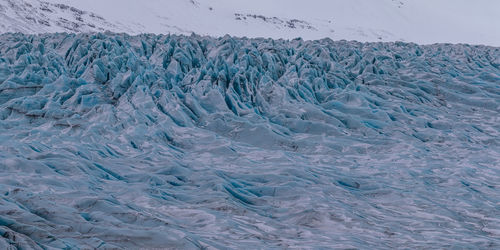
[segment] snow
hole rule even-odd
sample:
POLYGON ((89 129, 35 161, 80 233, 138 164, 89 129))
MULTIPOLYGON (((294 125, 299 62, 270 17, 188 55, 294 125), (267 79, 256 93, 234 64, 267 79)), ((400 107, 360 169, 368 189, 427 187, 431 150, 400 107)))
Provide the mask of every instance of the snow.
MULTIPOLYGON (((475 1, 459 0, 314 0, 307 1, 299 0, 192 0, 150 0, 146 1, 128 0, 46 0, 54 4, 62 3, 87 12, 95 13, 104 18, 105 22, 94 29, 86 28, 78 31, 99 31, 99 28, 116 32, 125 32, 131 34, 149 33, 162 34, 171 33, 188 35, 193 32, 201 35, 222 36, 227 34, 242 37, 263 37, 291 39, 298 37, 308 40, 327 38, 335 40, 380 41, 404 41, 422 44, 445 43, 462 43, 500 46, 500 33, 496 30, 500 23, 499 11, 500 2, 495 0, 479 0, 475 1), (286 25, 293 20, 306 24, 302 27, 286 25), (245 15, 246 19, 238 18, 245 15)), ((12 27, 3 27, 3 32, 20 31, 33 33, 61 31, 73 31, 55 24, 50 28, 40 26, 33 29, 33 24, 25 20, 25 16, 8 13, 1 23, 13 23, 12 27)), ((70 20, 74 19, 71 13, 58 11, 34 17, 38 20, 51 19, 57 21, 60 16, 70 20)), ((40 4, 37 0, 1 0, 0 4, 7 6, 6 2, 13 2, 19 5, 26 3, 36 6, 40 4)), ((94 21, 89 18, 85 23, 94 21)))
POLYGON ((499 193, 500 173, 500 39, 500 0, 251 0, 0 0, 0 236, 0 249, 261 249, 288 248, 340 249, 431 248, 500 249, 499 193))
POLYGON ((500 154, 500 90, 500 49, 495 47, 441 44, 423 46, 409 43, 366 43, 325 40, 318 41, 223 38, 169 35, 83 34, 0 34, 0 236, 0 245, 39 249, 60 248, 183 248, 499 248, 498 193, 500 154))

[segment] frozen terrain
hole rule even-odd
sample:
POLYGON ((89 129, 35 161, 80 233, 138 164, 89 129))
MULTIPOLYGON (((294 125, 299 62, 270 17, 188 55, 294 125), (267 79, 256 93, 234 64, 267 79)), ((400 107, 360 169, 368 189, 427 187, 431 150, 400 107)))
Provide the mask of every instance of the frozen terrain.
POLYGON ((500 244, 500 47, 440 44, 421 46, 409 43, 365 43, 325 40, 318 41, 222 38, 168 35, 46 34, 38 35, 0 34, 0 249, 101 248, 254 248, 468 248, 499 249, 500 244))
POLYGON ((325 38, 375 42, 382 41, 404 41, 422 44, 443 43, 462 43, 500 46, 500 14, 500 1, 496 0, 263 0, 0 0, 0 33, 11 32, 21 32, 25 33, 109 31, 133 34, 149 33, 162 34, 182 34, 189 35, 193 32, 200 35, 223 36, 227 34, 237 36, 293 39, 301 36, 304 40, 325 38))

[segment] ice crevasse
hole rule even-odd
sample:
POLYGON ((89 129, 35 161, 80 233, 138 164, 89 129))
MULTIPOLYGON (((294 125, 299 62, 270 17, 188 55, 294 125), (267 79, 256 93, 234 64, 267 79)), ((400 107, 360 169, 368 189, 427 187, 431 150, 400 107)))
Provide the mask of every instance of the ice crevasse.
POLYGON ((366 43, 325 40, 311 41, 165 35, 130 35, 110 33, 22 35, 0 34, 0 248, 130 248, 151 247, 196 248, 337 247, 342 248, 389 247, 436 247, 495 248, 500 244, 500 47, 440 44, 422 46, 409 43, 366 43))

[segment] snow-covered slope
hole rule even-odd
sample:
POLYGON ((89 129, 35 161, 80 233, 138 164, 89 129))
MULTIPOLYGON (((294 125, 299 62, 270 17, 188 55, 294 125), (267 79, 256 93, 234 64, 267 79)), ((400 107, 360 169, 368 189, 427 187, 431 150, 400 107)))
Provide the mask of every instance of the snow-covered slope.
POLYGON ((152 0, 145 1, 131 0, 0 0, 0 32, 9 32, 16 31, 34 33, 63 31, 70 32, 82 32, 107 30, 132 34, 147 33, 168 33, 189 34, 193 32, 204 35, 222 36, 226 34, 237 36, 255 37, 320 39, 327 37, 337 40, 378 41, 406 41, 424 44, 440 42, 482 44, 500 46, 500 34, 497 30, 500 25, 500 1, 492 0, 330 0, 152 0))

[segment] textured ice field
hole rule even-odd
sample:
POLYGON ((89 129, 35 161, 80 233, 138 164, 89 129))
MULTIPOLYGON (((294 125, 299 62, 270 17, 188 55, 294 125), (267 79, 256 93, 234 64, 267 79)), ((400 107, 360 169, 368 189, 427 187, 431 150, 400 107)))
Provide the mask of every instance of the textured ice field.
POLYGON ((319 41, 246 39, 147 35, 108 34, 0 35, 0 249, 119 248, 163 247, 168 248, 358 248, 500 248, 500 47, 440 44, 424 46, 402 43, 364 43, 324 40, 319 41))

